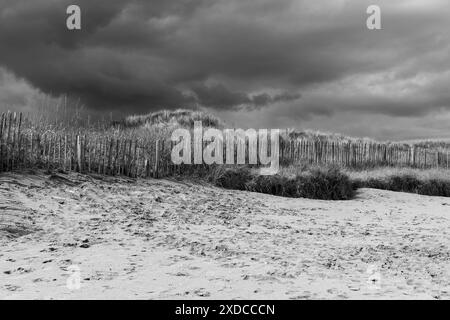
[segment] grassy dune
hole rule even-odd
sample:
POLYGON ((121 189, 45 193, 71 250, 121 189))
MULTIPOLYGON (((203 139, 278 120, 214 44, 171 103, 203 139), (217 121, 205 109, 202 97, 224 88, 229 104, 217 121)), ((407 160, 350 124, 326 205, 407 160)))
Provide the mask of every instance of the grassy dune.
POLYGON ((425 195, 450 197, 450 171, 442 169, 430 169, 426 170, 406 168, 376 168, 376 169, 357 171, 346 170, 345 172, 350 178, 356 189, 363 187, 395 191, 408 192, 425 195))
MULTIPOLYGON (((285 163, 278 174, 273 176, 259 176, 256 171, 246 167, 220 167, 192 166, 181 174, 186 178, 201 177, 219 186, 230 189, 246 190, 288 197, 302 197, 318 199, 337 200, 351 199, 355 193, 355 189, 364 187, 439 196, 450 196, 450 171, 445 169, 422 169, 383 167, 350 169, 336 166, 304 164, 300 163, 285 163)), ((204 127, 224 128, 226 124, 220 119, 206 112, 180 109, 171 111, 165 110, 143 115, 127 116, 118 121, 104 116, 92 115, 84 110, 62 103, 41 108, 37 113, 29 114, 22 125, 23 132, 38 134, 48 133, 57 134, 87 134, 91 137, 135 140, 143 145, 154 145, 157 140, 170 140, 171 131, 179 127, 192 128, 195 121, 201 121, 204 127)), ((288 139, 306 138, 322 141, 374 141, 367 138, 354 138, 336 134, 310 131, 286 130, 288 139)), ((414 145, 435 149, 445 150, 449 145, 448 140, 412 141, 414 145)), ((169 161, 167 155, 163 161, 169 161)))
POLYGON ((269 176, 265 175, 259 175, 257 170, 253 170, 246 167, 241 167, 227 168, 219 167, 209 176, 209 180, 218 186, 230 189, 244 190, 287 197, 298 198, 302 197, 305 198, 329 200, 344 200, 351 199, 355 194, 353 186, 348 176, 336 167, 315 167, 293 174, 289 173, 287 169, 282 169, 278 174, 269 176))

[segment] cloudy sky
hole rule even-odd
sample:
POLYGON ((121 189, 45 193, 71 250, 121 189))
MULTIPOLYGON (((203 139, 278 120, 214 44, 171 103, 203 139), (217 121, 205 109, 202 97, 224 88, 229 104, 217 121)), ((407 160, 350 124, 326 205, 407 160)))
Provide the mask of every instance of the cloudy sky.
POLYGON ((89 109, 104 112, 143 113, 164 109, 204 107, 238 127, 286 127, 307 128, 382 139, 404 139, 426 137, 450 137, 450 2, 445 0, 225 0, 0 0, 0 104, 11 108, 32 107, 34 96, 44 93, 53 96, 64 94, 80 99, 89 109), (82 11, 82 31, 69 31, 66 27, 66 9, 69 4, 78 4, 82 11), (381 9, 382 30, 367 30, 367 6, 377 4, 381 9))

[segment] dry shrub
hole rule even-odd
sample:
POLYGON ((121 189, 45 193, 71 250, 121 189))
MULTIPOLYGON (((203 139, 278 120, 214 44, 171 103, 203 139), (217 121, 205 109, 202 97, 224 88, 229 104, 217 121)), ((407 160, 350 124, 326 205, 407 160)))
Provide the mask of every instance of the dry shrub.
POLYGON ((220 187, 228 189, 241 190, 246 190, 246 184, 251 180, 252 176, 251 170, 247 167, 239 166, 235 167, 216 166, 210 173, 208 179, 211 182, 220 187))
POLYGON ((352 179, 354 186, 358 188, 371 188, 394 191, 401 192, 406 192, 434 196, 441 196, 450 197, 450 180, 443 172, 439 177, 435 171, 427 170, 398 170, 386 169, 385 176, 379 172, 370 177, 370 173, 366 173, 365 175, 357 174, 352 179))
POLYGON ((354 188, 348 176, 340 171, 340 169, 336 167, 326 167, 324 168, 316 168, 311 170, 305 174, 297 176, 297 181, 299 196, 309 198, 329 200, 347 200, 353 198, 355 194, 354 188))
POLYGON ((351 199, 354 195, 354 190, 349 178, 337 168, 333 167, 321 168, 314 168, 300 173, 287 175, 283 172, 275 175, 265 176, 254 173, 248 167, 222 168, 219 167, 210 181, 219 186, 229 189, 244 190, 275 195, 279 196, 296 198, 300 197, 329 200, 344 200, 351 199))
POLYGON ((296 189, 292 179, 283 176, 277 175, 265 176, 259 175, 255 175, 246 185, 247 190, 255 192, 263 193, 282 196, 287 197, 295 197, 296 193, 296 189))

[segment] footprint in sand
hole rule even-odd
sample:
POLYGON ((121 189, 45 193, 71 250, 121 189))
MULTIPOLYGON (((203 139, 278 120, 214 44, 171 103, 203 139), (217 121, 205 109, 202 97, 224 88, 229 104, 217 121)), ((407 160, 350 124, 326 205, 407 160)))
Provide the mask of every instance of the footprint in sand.
POLYGON ((203 288, 201 288, 194 291, 195 296, 196 295, 202 297, 208 297, 210 296, 210 292, 207 291, 203 288))
POLYGON ((8 291, 12 291, 13 292, 18 291, 22 291, 22 288, 18 286, 14 285, 12 285, 8 284, 4 286, 8 291))

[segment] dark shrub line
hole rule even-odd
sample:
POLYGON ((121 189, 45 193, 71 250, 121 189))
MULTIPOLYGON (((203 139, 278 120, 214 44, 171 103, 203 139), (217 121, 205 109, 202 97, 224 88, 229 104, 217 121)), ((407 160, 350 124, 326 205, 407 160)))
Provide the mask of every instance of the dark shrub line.
POLYGON ((358 179, 353 181, 354 188, 373 188, 393 191, 414 193, 418 194, 434 196, 439 196, 450 197, 450 180, 442 180, 434 178, 423 180, 413 175, 405 174, 407 175, 395 175, 380 179, 372 178, 364 180, 358 179))
POLYGON ((331 200, 347 200, 353 198, 358 188, 368 188, 420 194, 425 195, 450 197, 450 180, 435 178, 421 178, 411 174, 400 173, 388 176, 368 178, 351 178, 337 167, 314 167, 306 166, 297 168, 291 172, 285 168, 277 175, 263 177, 247 166, 211 166, 205 169, 203 166, 190 173, 191 178, 196 176, 201 179, 205 179, 217 186, 228 189, 249 191, 286 197, 331 200))
POLYGON ((351 199, 355 193, 353 186, 348 176, 342 173, 339 169, 334 167, 326 168, 315 168, 303 173, 292 176, 286 176, 278 174, 269 176, 264 176, 252 173, 250 169, 245 167, 239 167, 235 168, 218 168, 210 175, 209 180, 218 186, 229 189, 240 190, 244 190, 281 196, 297 198, 302 197, 307 198, 329 200, 344 200, 351 199))

